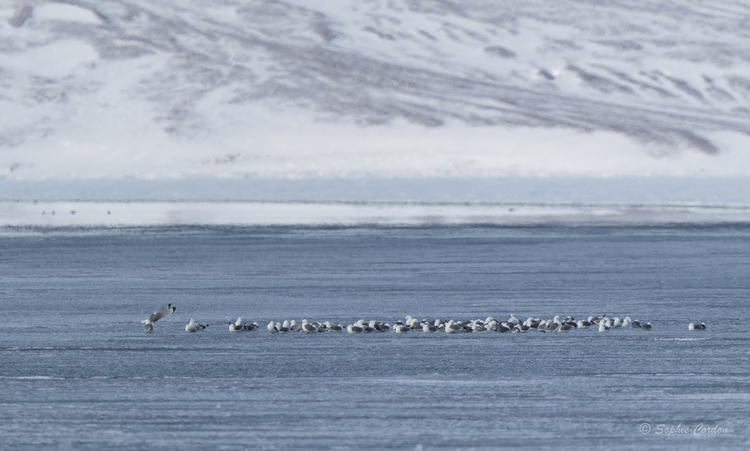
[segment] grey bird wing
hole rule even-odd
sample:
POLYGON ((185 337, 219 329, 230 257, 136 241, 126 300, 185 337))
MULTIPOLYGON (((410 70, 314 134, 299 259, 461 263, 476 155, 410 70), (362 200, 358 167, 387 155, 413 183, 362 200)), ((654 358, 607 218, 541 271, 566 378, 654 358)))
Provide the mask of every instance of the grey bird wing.
POLYGON ((171 304, 167 304, 169 305, 165 306, 151 314, 148 319, 150 323, 154 323, 160 319, 170 316, 176 309, 176 307, 171 307, 171 304))

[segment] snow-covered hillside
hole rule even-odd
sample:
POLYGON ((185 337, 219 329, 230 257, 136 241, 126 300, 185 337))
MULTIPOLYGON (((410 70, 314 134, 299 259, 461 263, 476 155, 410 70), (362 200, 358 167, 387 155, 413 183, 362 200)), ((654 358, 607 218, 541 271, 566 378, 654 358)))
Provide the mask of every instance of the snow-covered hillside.
POLYGON ((670 2, 569 0, 554 1, 424 0, 235 1, 91 0, 55 2, 25 0, 0 4, 0 176, 6 180, 171 179, 223 177, 315 178, 338 177, 458 177, 747 176, 750 172, 750 4, 731 0, 670 2))

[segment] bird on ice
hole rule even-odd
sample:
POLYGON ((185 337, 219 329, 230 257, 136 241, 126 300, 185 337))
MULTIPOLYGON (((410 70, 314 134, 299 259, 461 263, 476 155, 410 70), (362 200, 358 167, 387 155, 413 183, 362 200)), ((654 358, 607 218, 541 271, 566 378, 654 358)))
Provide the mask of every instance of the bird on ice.
POLYGON ((153 324, 160 319, 165 318, 171 315, 176 309, 176 307, 172 307, 171 303, 154 312, 146 320, 142 320, 141 323, 144 324, 144 330, 148 333, 153 332, 153 324))
POLYGON ((229 331, 232 332, 242 332, 245 328, 245 324, 242 323, 242 319, 240 316, 234 323, 230 321, 229 322, 229 331))
POLYGON ((199 330, 204 330, 209 325, 205 324, 199 324, 195 323, 193 319, 191 318, 189 322, 185 327, 186 331, 189 332, 196 332, 199 330))

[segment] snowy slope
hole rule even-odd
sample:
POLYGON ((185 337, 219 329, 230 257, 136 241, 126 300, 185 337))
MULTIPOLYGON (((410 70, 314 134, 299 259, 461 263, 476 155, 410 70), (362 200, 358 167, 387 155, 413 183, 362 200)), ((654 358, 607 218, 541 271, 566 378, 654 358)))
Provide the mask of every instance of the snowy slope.
POLYGON ((376 177, 461 177, 748 176, 750 163, 750 5, 735 1, 446 1, 373 0, 369 1, 244 1, 74 0, 65 2, 25 1, 0 4, 0 176, 7 181, 118 179, 167 179, 261 177, 279 178, 376 177))

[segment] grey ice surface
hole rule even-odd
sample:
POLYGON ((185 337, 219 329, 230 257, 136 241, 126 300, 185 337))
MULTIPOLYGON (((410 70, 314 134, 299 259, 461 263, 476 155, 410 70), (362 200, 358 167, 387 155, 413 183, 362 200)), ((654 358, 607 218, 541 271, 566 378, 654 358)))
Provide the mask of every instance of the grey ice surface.
POLYGON ((11 449, 287 449, 313 445, 320 449, 559 449, 563 448, 746 449, 750 444, 750 376, 747 371, 750 228, 741 226, 595 227, 248 228, 212 227, 101 229, 7 229, 0 236, 0 299, 4 326, 0 331, 2 366, 0 398, 0 447, 11 449), (651 321, 654 330, 620 329, 599 334, 594 328, 562 334, 366 334, 269 335, 265 330, 230 335, 226 318, 259 322, 304 319, 346 324, 361 318, 394 321, 408 315, 431 319, 507 318, 512 313, 519 317, 609 315, 651 321), (178 306, 175 314, 155 324, 153 335, 145 334, 139 320, 166 302, 178 306), (189 318, 212 324, 204 331, 190 335, 183 329, 189 318), (727 433, 695 435, 696 426, 725 428, 727 433), (657 434, 659 427, 686 427, 689 433, 657 434), (689 332, 687 324, 705 321, 707 331, 689 332))
POLYGON ((356 202, 379 201, 408 202, 505 202, 634 204, 693 203, 712 205, 750 205, 750 177, 616 177, 606 178, 584 177, 495 177, 477 178, 441 177, 388 178, 380 177, 291 179, 244 177, 233 179, 199 178, 175 180, 101 179, 63 181, 55 180, 23 181, 0 178, 0 200, 49 200, 56 199, 105 200, 164 200, 313 201, 351 201, 356 202))

